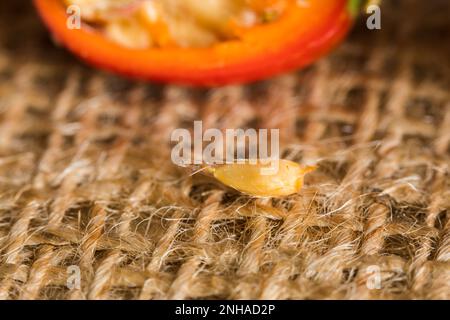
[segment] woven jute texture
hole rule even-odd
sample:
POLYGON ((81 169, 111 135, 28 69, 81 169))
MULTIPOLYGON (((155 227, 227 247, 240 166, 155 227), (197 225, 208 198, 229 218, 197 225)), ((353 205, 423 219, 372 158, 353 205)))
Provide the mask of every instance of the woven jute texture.
POLYGON ((251 85, 226 87, 209 90, 133 82, 88 68, 52 42, 28 1, 0 1, 0 299, 301 299, 450 299, 450 168, 450 1, 386 0, 382 9, 382 31, 368 31, 362 18, 347 41, 337 51, 307 69, 251 85), (238 193, 170 162, 170 135, 175 128, 192 128, 194 120, 203 120, 203 128, 280 128, 282 157, 303 163, 319 163, 320 168, 307 177, 305 188, 298 194, 278 199, 255 199, 238 193))

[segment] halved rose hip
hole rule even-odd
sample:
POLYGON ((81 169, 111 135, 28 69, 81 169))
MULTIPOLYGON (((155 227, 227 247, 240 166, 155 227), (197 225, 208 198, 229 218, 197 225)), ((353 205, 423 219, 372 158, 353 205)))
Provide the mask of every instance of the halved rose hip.
POLYGON ((359 5, 360 0, 33 0, 44 21, 56 38, 73 53, 95 66, 130 77, 153 81, 209 86, 248 82, 265 78, 305 66, 326 53, 342 40, 352 24, 355 6, 359 5), (81 28, 68 28, 69 15, 66 9, 76 5, 81 15, 81 28))

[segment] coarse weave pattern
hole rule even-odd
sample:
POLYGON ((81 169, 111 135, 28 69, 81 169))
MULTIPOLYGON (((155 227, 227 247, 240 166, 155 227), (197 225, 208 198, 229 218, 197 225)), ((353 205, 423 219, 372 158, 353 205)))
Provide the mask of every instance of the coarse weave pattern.
POLYGON ((132 82, 88 68, 52 43, 28 1, 0 1, 0 299, 228 299, 403 298, 450 299, 450 64, 450 3, 446 0, 386 0, 382 9, 382 31, 369 31, 361 20, 350 37, 336 52, 307 69, 256 84, 206 90, 132 82), (309 176, 302 193, 281 199, 252 199, 171 163, 169 136, 175 128, 192 128, 193 120, 203 120, 203 128, 279 128, 284 158, 307 163, 319 162, 321 168, 309 176), (73 287, 77 267, 81 272, 81 288, 73 287))

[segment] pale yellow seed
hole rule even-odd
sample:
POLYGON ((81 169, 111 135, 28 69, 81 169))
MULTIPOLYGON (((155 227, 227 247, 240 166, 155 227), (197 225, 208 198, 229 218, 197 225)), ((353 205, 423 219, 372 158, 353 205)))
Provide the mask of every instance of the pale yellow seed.
POLYGON ((224 165, 208 169, 216 179, 228 186, 248 195, 259 197, 276 197, 287 196, 298 192, 302 189, 305 174, 316 169, 316 166, 303 166, 288 160, 274 160, 269 163, 263 163, 259 162, 253 163, 247 160, 245 163, 236 163, 224 165))

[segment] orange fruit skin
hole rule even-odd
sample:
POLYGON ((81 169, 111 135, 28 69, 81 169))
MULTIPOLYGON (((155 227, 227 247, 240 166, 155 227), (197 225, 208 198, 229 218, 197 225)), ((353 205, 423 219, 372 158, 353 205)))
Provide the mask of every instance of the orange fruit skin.
POLYGON ((45 24, 60 43, 83 60, 94 66, 132 78, 157 82, 183 84, 195 86, 211 87, 232 84, 241 84, 263 79, 307 66, 328 52, 344 39, 352 24, 353 16, 349 9, 349 0, 321 0, 309 1, 306 6, 295 5, 296 0, 288 0, 289 6, 277 21, 256 26, 243 33, 240 39, 221 42, 207 48, 181 48, 177 47, 136 49, 126 48, 108 39, 102 34, 85 24, 79 29, 68 29, 66 9, 61 0, 32 0, 45 24))

